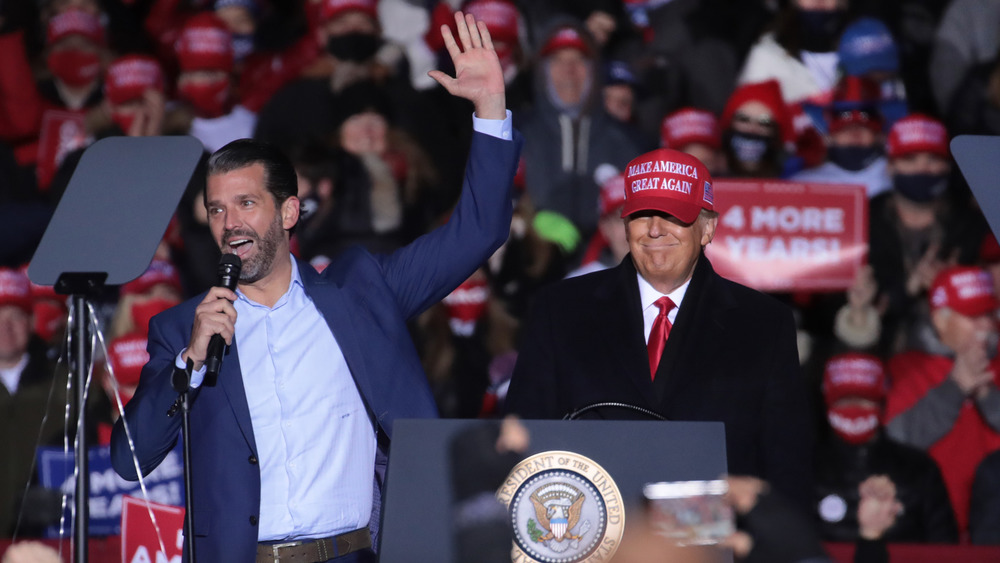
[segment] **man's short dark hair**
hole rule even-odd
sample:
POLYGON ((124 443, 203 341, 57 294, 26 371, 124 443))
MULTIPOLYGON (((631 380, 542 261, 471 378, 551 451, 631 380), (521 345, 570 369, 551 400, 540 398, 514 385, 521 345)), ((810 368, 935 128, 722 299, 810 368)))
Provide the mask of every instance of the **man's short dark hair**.
MULTIPOLYGON (((227 173, 260 163, 265 169, 265 187, 270 192, 278 207, 290 197, 297 196, 297 178, 295 170, 290 160, 281 150, 269 143, 252 139, 238 139, 227 144, 212 154, 208 161, 208 176, 227 173)), ((204 197, 207 205, 207 189, 204 197)))

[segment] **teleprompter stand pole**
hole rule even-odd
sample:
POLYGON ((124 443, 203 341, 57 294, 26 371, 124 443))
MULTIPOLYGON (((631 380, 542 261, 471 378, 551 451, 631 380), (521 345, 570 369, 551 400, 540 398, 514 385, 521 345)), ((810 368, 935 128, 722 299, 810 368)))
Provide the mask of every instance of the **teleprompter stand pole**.
POLYGON ((185 514, 183 528, 186 540, 185 549, 189 563, 196 563, 194 544, 193 495, 190 443, 190 400, 189 396, 191 376, 193 369, 193 360, 187 359, 186 369, 175 369, 172 378, 172 387, 180 394, 166 414, 174 417, 179 410, 181 414, 182 426, 182 436, 184 460, 183 467, 185 491, 185 514))

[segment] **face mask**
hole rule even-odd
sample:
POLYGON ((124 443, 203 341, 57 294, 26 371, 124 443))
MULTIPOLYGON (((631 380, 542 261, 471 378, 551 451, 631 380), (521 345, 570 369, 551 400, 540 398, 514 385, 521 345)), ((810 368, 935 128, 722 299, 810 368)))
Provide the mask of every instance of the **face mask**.
POLYGON ((99 58, 96 53, 76 50, 63 50, 50 53, 47 60, 48 68, 59 80, 72 87, 82 87, 96 79, 100 69, 99 58))
POLYGON ((830 146, 827 153, 828 159, 842 168, 851 171, 859 171, 864 169, 873 163, 881 156, 882 152, 878 146, 869 147, 851 146, 830 146))
POLYGON ((925 203, 933 201, 943 195, 948 186, 948 177, 944 174, 896 174, 893 178, 894 189, 909 200, 920 203, 925 203))
POLYGON ((229 80, 221 79, 214 82, 195 83, 191 82, 186 83, 179 88, 178 93, 181 99, 186 101, 192 105, 200 116, 206 118, 217 118, 227 113, 229 96, 229 80))
POLYGON ((238 64, 244 60, 254 50, 253 35, 251 34, 232 34, 232 45, 234 58, 234 62, 238 64))
POLYGON ((768 148, 769 141, 769 137, 761 135, 733 132, 731 138, 730 145, 737 159, 741 162, 755 164, 761 162, 768 148))
POLYGON ((381 39, 375 35, 364 33, 351 33, 349 34, 329 37, 326 47, 328 52, 338 59, 346 61, 361 62, 370 59, 377 51, 381 44, 381 39))
POLYGON ((804 50, 815 52, 828 52, 834 50, 834 44, 840 34, 842 19, 844 14, 843 10, 798 10, 797 15, 801 33, 801 45, 804 50))
POLYGON ((844 406, 836 406, 828 408, 828 420, 831 427, 842 440, 852 445, 860 445, 866 443, 872 439, 879 427, 879 408, 873 405, 869 406, 857 405, 846 405, 844 406))
POLYGON ((314 194, 300 199, 300 222, 305 222, 311 220, 319 209, 320 203, 319 199, 314 194))

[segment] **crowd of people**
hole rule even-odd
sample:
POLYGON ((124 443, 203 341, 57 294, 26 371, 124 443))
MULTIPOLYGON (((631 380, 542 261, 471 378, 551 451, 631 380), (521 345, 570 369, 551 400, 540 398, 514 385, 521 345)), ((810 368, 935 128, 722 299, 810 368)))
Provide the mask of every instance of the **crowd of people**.
MULTIPOLYGON (((801 382, 816 439, 813 483, 784 483, 784 469, 764 475, 814 513, 823 540, 856 541, 863 482, 885 475, 901 508, 884 536, 888 541, 999 543, 1000 451, 1000 248, 952 157, 948 141, 958 134, 1000 134, 1000 7, 976 0, 873 2, 842 0, 296 0, 46 0, 0 3, 0 407, 4 459, 0 464, 0 537, 34 525, 21 506, 36 441, 62 440, 63 407, 47 401, 67 315, 64 297, 27 281, 26 267, 87 146, 109 136, 193 135, 205 146, 205 157, 234 140, 248 137, 280 147, 296 169, 301 210, 289 245, 293 256, 321 271, 356 244, 374 254, 390 254, 447 221, 462 189, 473 105, 443 89, 429 71, 454 70, 441 30, 460 9, 486 24, 502 68, 508 107, 524 141, 514 186, 509 238, 467 281, 407 324, 441 417, 499 417, 524 338, 522 329, 537 295, 547 295, 552 315, 581 333, 574 377, 597 366, 584 358, 607 343, 584 344, 594 316, 557 310, 573 292, 545 289, 558 280, 616 267, 630 255, 623 226, 626 166, 635 157, 661 147, 695 156, 711 176, 863 185, 869 201, 869 259, 846 292, 773 294, 793 311, 801 382), (43 426, 36 436, 17 430, 43 426)), ((108 287, 97 300, 109 341, 90 409, 95 439, 108 444, 112 425, 138 384, 151 317, 213 286, 220 251, 204 204, 206 170, 195 173, 145 275, 123 287, 108 287)), ((797 433, 784 406, 767 425, 770 437, 797 433)), ((540 337, 527 344, 535 364, 552 352, 540 337)), ((558 397, 525 393, 517 406, 558 397)), ((719 398, 724 392, 708 386, 687 388, 719 398)), ((699 361, 667 348, 671 361, 699 361)), ((749 453, 746 473, 762 465, 749 453)), ((787 332, 776 315, 772 332, 787 332)))

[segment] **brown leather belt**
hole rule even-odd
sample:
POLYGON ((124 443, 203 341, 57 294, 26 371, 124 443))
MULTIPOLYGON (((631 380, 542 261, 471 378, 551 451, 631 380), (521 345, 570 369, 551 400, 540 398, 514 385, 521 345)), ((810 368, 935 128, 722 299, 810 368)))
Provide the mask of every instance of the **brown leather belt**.
POLYGON ((257 549, 256 563, 317 563, 371 547, 371 540, 369 528, 362 528, 357 530, 331 537, 318 539, 269 544, 265 543, 259 543, 257 549))

